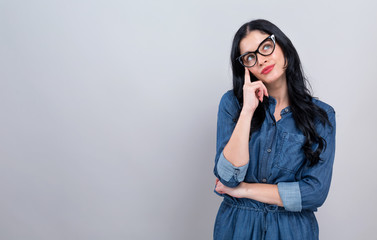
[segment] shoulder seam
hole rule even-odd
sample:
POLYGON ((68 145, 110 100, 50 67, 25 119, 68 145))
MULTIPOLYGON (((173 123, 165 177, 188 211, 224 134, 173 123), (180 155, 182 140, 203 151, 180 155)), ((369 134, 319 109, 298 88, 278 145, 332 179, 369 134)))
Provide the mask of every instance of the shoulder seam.
POLYGON ((330 106, 328 110, 327 109, 326 113, 333 113, 331 112, 335 113, 335 110, 332 106, 328 105, 330 106))

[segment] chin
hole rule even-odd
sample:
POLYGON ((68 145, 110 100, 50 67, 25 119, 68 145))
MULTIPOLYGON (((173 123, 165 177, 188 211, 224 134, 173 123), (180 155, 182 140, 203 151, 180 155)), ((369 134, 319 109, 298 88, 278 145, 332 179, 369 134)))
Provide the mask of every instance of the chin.
POLYGON ((282 79, 284 73, 280 73, 282 74, 275 74, 264 76, 265 77, 260 79, 263 79, 262 82, 267 83, 267 84, 276 82, 280 79, 282 79))
POLYGON ((279 76, 264 76, 266 77, 262 78, 261 79, 263 83, 268 83, 266 84, 271 83, 272 83, 276 81, 277 81, 278 77, 279 76))

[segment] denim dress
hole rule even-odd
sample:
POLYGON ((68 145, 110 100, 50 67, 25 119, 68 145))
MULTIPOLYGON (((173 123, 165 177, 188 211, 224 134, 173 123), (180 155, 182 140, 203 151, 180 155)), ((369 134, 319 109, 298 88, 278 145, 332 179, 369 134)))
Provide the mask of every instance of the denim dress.
MULTIPOLYGON (((217 135, 214 174, 225 186, 232 187, 238 186, 240 182, 255 183, 277 184, 279 194, 283 203, 283 207, 277 205, 264 203, 248 198, 236 198, 226 194, 221 194, 213 190, 216 194, 223 198, 218 210, 214 226, 213 236, 215 240, 247 239, 258 240, 266 239, 271 240, 310 240, 319 238, 319 227, 314 213, 324 202, 327 197, 330 187, 335 151, 335 111, 331 106, 313 97, 313 103, 326 111, 332 126, 315 121, 315 127, 319 135, 324 138, 327 143, 320 155, 321 160, 313 167, 309 167, 309 161, 305 161, 305 155, 302 147, 305 141, 305 137, 297 127, 293 118, 290 106, 281 110, 281 120, 276 122, 274 116, 276 101, 273 97, 269 96, 265 119, 260 129, 252 133, 249 143, 250 160, 246 165, 238 167, 233 166, 223 155, 223 150, 230 138, 237 123, 241 108, 233 90, 229 90, 221 98, 218 110, 217 121, 217 135)), ((314 151, 319 145, 315 144, 311 147, 314 151)))

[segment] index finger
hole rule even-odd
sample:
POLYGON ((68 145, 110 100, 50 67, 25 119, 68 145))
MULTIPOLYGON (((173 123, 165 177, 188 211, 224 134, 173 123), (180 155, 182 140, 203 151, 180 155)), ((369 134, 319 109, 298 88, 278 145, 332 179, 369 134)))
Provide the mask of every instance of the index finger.
POLYGON ((245 67, 244 66, 245 70, 244 83, 244 84, 249 83, 251 83, 250 76, 250 74, 247 68, 245 67))

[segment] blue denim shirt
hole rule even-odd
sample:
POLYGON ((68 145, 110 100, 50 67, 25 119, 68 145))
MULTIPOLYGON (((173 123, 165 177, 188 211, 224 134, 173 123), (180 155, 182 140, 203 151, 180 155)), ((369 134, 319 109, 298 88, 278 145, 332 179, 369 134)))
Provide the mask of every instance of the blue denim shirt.
MULTIPOLYGON (((229 187, 234 187, 238 186, 240 182, 277 184, 280 197, 281 197, 285 210, 289 211, 298 212, 305 210, 317 211, 317 208, 322 205, 327 197, 330 187, 335 151, 335 111, 331 106, 317 99, 313 98, 313 102, 327 112, 332 128, 328 124, 324 125, 317 121, 315 124, 318 134, 326 140, 327 146, 320 155, 321 159, 318 164, 313 167, 308 166, 309 163, 304 164, 305 156, 302 147, 305 141, 305 137, 297 127, 294 120, 289 106, 281 110, 281 119, 276 123, 274 116, 276 101, 273 97, 269 97, 269 107, 266 113, 266 117, 261 127, 258 131, 253 132, 249 144, 249 151, 250 157, 249 161, 246 165, 238 167, 233 166, 224 156, 223 151, 232 134, 238 120, 238 114, 241 109, 236 97, 232 90, 228 90, 221 98, 218 110, 217 123, 217 136, 214 174, 223 184, 229 187)), ((226 194, 221 194, 215 191, 216 194, 225 197, 230 197, 226 194)), ((311 149, 315 150, 318 144, 314 144, 311 149)))

